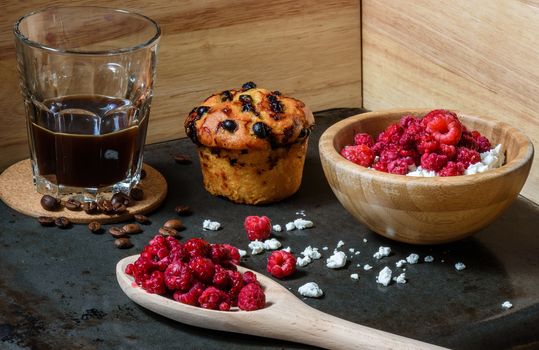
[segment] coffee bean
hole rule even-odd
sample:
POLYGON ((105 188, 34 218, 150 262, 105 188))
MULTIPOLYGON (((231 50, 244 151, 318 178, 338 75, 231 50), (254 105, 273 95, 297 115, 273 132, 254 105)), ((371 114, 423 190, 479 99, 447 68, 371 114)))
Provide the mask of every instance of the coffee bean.
POLYGON ((88 229, 93 233, 99 233, 101 230, 101 224, 99 222, 95 221, 88 223, 88 229))
POLYGON ((81 209, 81 202, 75 199, 71 198, 64 203, 64 207, 69 210, 73 211, 77 211, 81 209))
POLYGON ((71 226, 71 222, 65 217, 59 217, 55 219, 55 225, 60 228, 64 229, 67 228, 71 226))
POLYGON ((146 179, 147 173, 145 169, 141 169, 140 176, 140 178, 142 181, 145 177, 146 179))
POLYGON ((60 205, 60 201, 57 199, 49 195, 44 195, 41 199, 40 203, 43 208, 44 209, 48 211, 54 211, 58 209, 60 205))
POLYGON ((45 216, 39 216, 38 218, 38 222, 43 226, 54 226, 55 224, 55 219, 51 217, 45 216))
POLYGON ((119 249, 127 249, 133 247, 133 245, 129 238, 128 238, 122 237, 124 238, 117 238, 114 242, 115 246, 119 249))
POLYGON ((164 236, 170 236, 176 238, 180 237, 178 231, 172 228, 165 227, 161 227, 159 230, 159 234, 163 235, 164 236))
POLYGON ((192 212, 189 206, 183 205, 178 205, 174 209, 177 214, 181 216, 188 216, 192 214, 192 212))
POLYGON ((136 221, 141 224, 146 224, 150 223, 150 222, 149 218, 142 214, 135 214, 134 217, 135 221, 136 221))
POLYGON ((164 223, 163 227, 170 228, 177 230, 179 230, 183 229, 183 224, 181 220, 177 219, 170 219, 164 223))
POLYGON ((125 231, 122 228, 118 227, 110 227, 108 230, 109 234, 114 237, 117 238, 125 237, 126 235, 125 231))
POLYGON ((113 213, 114 208, 110 200, 102 199, 101 199, 97 202, 97 206, 100 211, 104 213, 109 214, 113 213))
POLYGON ((122 229, 125 233, 129 235, 134 234, 141 233, 142 231, 142 230, 139 224, 134 223, 130 223, 123 226, 122 229))
POLYGON ((119 192, 114 194, 111 199, 111 203, 114 205, 115 204, 122 204, 126 206, 126 207, 130 205, 131 201, 129 197, 123 193, 119 192))
POLYGON ((138 187, 134 187, 136 188, 131 189, 130 193, 130 197, 132 200, 139 201, 143 199, 144 195, 144 193, 142 189, 138 187))
POLYGON ((192 162, 191 156, 180 154, 174 157, 175 162, 179 164, 186 165, 191 164, 192 162))
POLYGON ((90 215, 98 213, 99 210, 98 207, 97 203, 94 201, 90 201, 92 202, 85 202, 81 204, 82 209, 88 214, 90 215))
POLYGON ((114 204, 113 205, 113 212, 117 214, 119 214, 124 213, 127 209, 127 207, 122 203, 116 203, 114 204))

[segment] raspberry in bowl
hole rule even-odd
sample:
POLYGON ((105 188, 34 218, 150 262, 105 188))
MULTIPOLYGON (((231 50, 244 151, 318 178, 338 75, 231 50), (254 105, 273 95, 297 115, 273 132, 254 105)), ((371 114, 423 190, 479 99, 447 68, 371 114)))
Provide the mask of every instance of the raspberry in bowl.
POLYGON ((431 115, 452 115, 446 111, 396 109, 387 111, 367 113, 345 119, 328 128, 321 137, 319 145, 320 156, 326 178, 339 201, 353 216, 377 233, 394 240, 418 244, 437 244, 459 240, 485 227, 506 209, 517 196, 528 176, 533 156, 533 146, 526 136, 511 125, 483 117, 454 112, 461 126, 450 117, 423 118, 432 111, 431 115), (500 167, 471 175, 453 176, 464 174, 464 167, 477 161, 477 153, 467 150, 462 143, 472 142, 464 136, 475 140, 479 151, 501 144, 505 151, 505 163, 500 167), (423 165, 439 175, 430 177, 404 176, 418 166, 423 165), (419 130, 414 130, 412 125, 402 125, 408 123, 414 123, 413 119, 419 120, 430 135, 418 140, 419 130), (413 143, 415 147, 393 147, 399 143, 413 143), (404 126, 410 129, 409 140, 403 133, 404 126), (383 148, 378 144, 381 139, 385 143, 383 148))

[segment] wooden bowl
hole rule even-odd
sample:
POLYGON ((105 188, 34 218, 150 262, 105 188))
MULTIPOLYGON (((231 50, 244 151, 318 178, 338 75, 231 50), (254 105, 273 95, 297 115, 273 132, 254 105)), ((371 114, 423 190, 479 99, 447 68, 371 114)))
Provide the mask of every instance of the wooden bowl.
POLYGON ((515 128, 505 123, 482 117, 465 114, 455 111, 462 122, 470 130, 477 130, 489 139, 493 145, 501 143, 506 151, 506 162, 502 167, 478 174, 448 177, 415 177, 385 173, 357 165, 345 159, 338 153, 344 146, 353 144, 353 138, 356 133, 363 132, 376 136, 390 124, 397 122, 403 115, 410 114, 421 117, 431 110, 423 109, 395 109, 384 111, 367 113, 347 118, 333 125, 324 132, 319 143, 320 156, 325 175, 334 193, 346 210, 372 230, 390 239, 413 244, 437 244, 460 240, 487 226, 507 208, 517 196, 524 184, 529 173, 533 157, 533 145, 527 137, 515 128))

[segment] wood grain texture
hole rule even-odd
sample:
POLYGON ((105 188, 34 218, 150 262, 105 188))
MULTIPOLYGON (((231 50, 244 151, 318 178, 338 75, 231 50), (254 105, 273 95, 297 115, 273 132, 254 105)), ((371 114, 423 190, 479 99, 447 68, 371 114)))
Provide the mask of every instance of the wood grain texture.
MULTIPOLYGON (((517 127, 530 137, 536 148, 539 147, 539 67, 539 3, 535 1, 473 1, 459 0, 441 3, 434 0, 419 0, 412 3, 396 0, 382 1, 362 0, 364 107, 371 110, 416 106, 449 108, 480 114, 486 114, 517 127)), ((539 155, 535 154, 533 169, 521 194, 539 204, 539 155)))
POLYGON ((166 317, 183 323, 200 327, 225 331, 248 334, 293 341, 330 349, 443 349, 436 346, 353 323, 324 313, 313 308, 302 302, 283 286, 271 279, 250 269, 238 266, 240 272, 250 271, 256 274, 258 280, 263 287, 266 297, 266 307, 255 311, 241 311, 237 309, 227 312, 205 309, 177 302, 170 298, 148 293, 136 284, 133 278, 124 272, 127 265, 137 260, 138 254, 121 259, 116 266, 116 274, 119 285, 127 296, 138 304, 150 310, 166 317))
POLYGON ((0 171, 16 160, 28 157, 23 103, 20 95, 11 27, 18 17, 32 10, 55 5, 94 5, 128 9, 150 16, 161 25, 163 34, 158 55, 157 79, 151 115, 147 142, 151 143, 184 137, 183 120, 192 108, 212 93, 234 87, 251 80, 270 89, 277 89, 302 100, 314 110, 338 107, 361 107, 361 56, 360 5, 357 0, 330 0, 321 2, 281 0, 266 2, 251 0, 228 1, 212 0, 169 2, 154 0, 144 1, 95 0, 91 4, 82 0, 68 0, 20 2, 9 0, 0 0, 0 74, 2 81, 0 92, 1 123, 0 134, 0 171))
POLYGON ((506 163, 501 167, 480 174, 446 177, 436 177, 424 178, 390 174, 366 168, 355 164, 342 157, 338 152, 346 145, 353 144, 354 134, 361 132, 377 135, 390 124, 396 122, 404 115, 412 114, 418 117, 426 114, 430 110, 397 109, 385 111, 367 113, 345 119, 328 128, 321 137, 319 144, 320 156, 325 175, 334 193, 344 207, 357 219, 374 231, 388 238, 403 242, 417 244, 439 244, 459 240, 474 233, 488 225, 496 218, 516 199, 529 173, 533 155, 533 146, 527 137, 508 124, 491 119, 457 112, 459 118, 464 124, 486 136, 495 144, 503 144, 505 149, 506 163))

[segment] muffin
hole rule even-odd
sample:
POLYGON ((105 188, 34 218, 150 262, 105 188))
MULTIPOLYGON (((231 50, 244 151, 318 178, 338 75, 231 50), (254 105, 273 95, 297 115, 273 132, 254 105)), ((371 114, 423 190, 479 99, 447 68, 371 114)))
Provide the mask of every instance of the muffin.
POLYGON ((282 95, 279 91, 271 91, 256 87, 255 83, 249 82, 244 84, 240 90, 227 90, 212 95, 191 111, 185 122, 186 133, 197 146, 205 189, 212 194, 225 197, 237 203, 256 204, 270 203, 281 200, 295 193, 300 186, 309 136, 314 123, 313 113, 299 100, 282 95))

